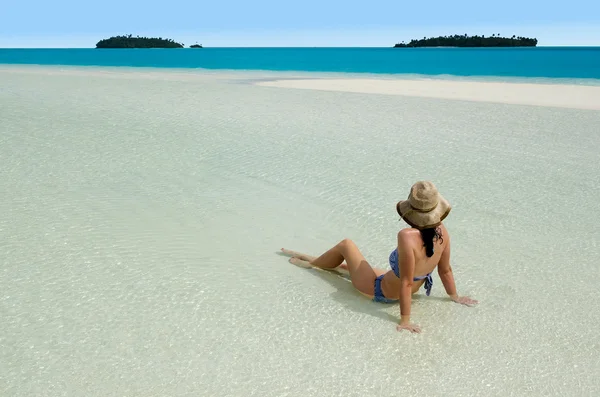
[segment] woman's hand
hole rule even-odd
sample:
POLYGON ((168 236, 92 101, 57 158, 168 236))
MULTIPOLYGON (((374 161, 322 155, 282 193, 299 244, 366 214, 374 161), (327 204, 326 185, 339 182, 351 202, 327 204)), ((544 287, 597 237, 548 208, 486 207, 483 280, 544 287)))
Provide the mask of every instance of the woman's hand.
POLYGON ((414 324, 402 324, 402 323, 397 325, 397 331, 407 330, 413 333, 421 333, 421 330, 419 326, 414 324))
POLYGON ((455 296, 450 296, 450 297, 454 302, 468 306, 472 306, 477 305, 478 301, 466 296, 459 297, 458 295, 453 295, 455 296))

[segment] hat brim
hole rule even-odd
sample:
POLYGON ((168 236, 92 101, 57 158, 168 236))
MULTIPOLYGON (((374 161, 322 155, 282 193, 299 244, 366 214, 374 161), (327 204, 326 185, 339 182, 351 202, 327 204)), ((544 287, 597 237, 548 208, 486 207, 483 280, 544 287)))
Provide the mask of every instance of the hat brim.
POLYGON ((440 195, 438 205, 433 210, 426 212, 417 211, 412 208, 408 200, 399 201, 396 206, 397 211, 404 221, 412 227, 418 229, 424 229, 433 228, 439 226, 448 215, 452 208, 448 201, 446 200, 440 195))

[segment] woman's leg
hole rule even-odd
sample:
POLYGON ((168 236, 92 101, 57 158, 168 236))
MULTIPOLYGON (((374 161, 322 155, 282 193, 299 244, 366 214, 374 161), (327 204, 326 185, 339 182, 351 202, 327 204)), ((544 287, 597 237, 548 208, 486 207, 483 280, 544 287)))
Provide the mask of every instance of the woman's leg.
MULTIPOLYGON (((345 259, 346 263, 344 267, 349 271, 351 280, 354 286, 361 292, 373 296, 374 282, 377 276, 374 270, 366 260, 354 242, 348 239, 345 239, 317 258, 311 257, 301 254, 298 256, 292 255, 293 257, 308 261, 312 265, 324 269, 333 269, 341 265, 345 259)), ((294 251, 285 250, 281 250, 288 253, 294 251)))
POLYGON ((304 261, 310 262, 311 261, 315 259, 316 259, 316 257, 301 253, 283 248, 281 248, 281 251, 285 254, 294 258, 298 258, 304 261))

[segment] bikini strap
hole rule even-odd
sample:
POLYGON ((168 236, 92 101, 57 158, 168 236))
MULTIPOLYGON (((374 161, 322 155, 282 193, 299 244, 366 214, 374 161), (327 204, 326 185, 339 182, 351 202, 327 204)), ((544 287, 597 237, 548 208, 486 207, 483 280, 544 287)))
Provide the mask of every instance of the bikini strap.
MULTIPOLYGON (((399 271, 398 256, 398 252, 396 248, 389 254, 389 260, 390 266, 398 278, 400 276, 399 271)), ((433 280, 430 272, 427 276, 419 277, 414 277, 412 281, 419 281, 425 279, 424 285, 426 290, 426 295, 429 296, 433 285, 433 280)))
POLYGON ((426 292, 426 296, 430 296, 431 291, 433 284, 433 280, 431 274, 432 273, 430 273, 425 276, 421 277, 416 277, 412 280, 415 281, 419 281, 424 279, 425 280, 424 285, 426 292))
POLYGON ((426 295, 429 296, 431 292, 433 284, 433 280, 430 272, 426 277, 424 284, 426 291, 426 295))

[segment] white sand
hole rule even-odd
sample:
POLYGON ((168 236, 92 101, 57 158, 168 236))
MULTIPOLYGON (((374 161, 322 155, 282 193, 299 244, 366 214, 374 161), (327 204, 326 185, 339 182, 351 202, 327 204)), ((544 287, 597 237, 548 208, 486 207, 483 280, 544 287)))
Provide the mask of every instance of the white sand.
POLYGON ((278 80, 256 83, 262 86, 285 88, 306 89, 347 92, 410 96, 514 104, 600 110, 600 86, 592 86, 557 84, 536 84, 497 82, 480 82, 436 80, 378 79, 352 78, 354 79, 340 78, 335 79, 327 78, 311 79, 278 80))
POLYGON ((306 78, 306 74, 174 71, 88 68, 5 67, 0 69, 0 396, 393 396, 600 396, 600 315, 598 207, 600 176, 598 169, 600 111, 372 94, 285 89, 253 85, 258 81, 306 78), (384 269, 398 229, 405 226, 395 214, 395 201, 405 198, 412 182, 431 178, 454 207, 445 224, 453 235, 452 261, 459 292, 481 300, 476 309, 449 303, 436 273, 431 297, 415 296, 411 317, 425 332, 419 336, 396 332, 399 306, 371 303, 338 276, 295 267, 276 253, 281 246, 317 255, 346 236, 354 239, 373 265, 384 269))

